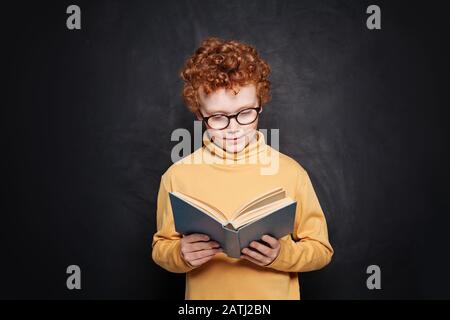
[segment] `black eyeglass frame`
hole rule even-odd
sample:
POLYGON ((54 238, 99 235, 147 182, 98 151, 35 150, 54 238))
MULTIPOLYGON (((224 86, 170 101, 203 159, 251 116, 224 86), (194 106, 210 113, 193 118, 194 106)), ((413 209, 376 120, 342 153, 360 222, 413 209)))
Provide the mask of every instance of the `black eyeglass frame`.
POLYGON ((231 115, 221 114, 216 114, 206 117, 199 111, 199 112, 202 117, 202 121, 207 125, 213 129, 218 130, 222 130, 228 127, 230 123, 232 118, 235 118, 238 124, 243 125, 248 125, 254 122, 258 119, 262 107, 260 106, 256 107, 253 107, 244 109, 236 113, 231 115), (220 129, 213 128, 213 127, 208 124, 208 120, 213 117, 217 117, 218 116, 223 116, 229 119, 227 125, 220 129), (238 118, 239 114, 243 112, 249 110, 256 110, 257 114, 254 120, 248 123, 243 124, 239 122, 238 118))

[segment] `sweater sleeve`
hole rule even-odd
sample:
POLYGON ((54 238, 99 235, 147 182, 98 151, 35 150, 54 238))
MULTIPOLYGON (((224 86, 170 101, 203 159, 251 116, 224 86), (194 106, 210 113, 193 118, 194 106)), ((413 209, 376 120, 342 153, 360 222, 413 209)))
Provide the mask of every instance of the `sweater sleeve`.
POLYGON ((276 259, 266 266, 267 267, 286 272, 305 272, 320 269, 329 263, 334 252, 332 247, 329 242, 326 220, 308 174, 303 168, 299 173, 298 182, 296 193, 297 206, 296 217, 294 225, 294 231, 292 235, 288 235, 279 239, 280 245, 280 252, 276 259))
POLYGON ((152 258, 155 262, 157 264, 168 271, 176 273, 185 273, 195 268, 187 263, 181 256, 181 235, 175 231, 175 227, 173 217, 168 191, 164 180, 164 174, 161 180, 157 200, 157 232, 154 234, 152 244, 152 258))

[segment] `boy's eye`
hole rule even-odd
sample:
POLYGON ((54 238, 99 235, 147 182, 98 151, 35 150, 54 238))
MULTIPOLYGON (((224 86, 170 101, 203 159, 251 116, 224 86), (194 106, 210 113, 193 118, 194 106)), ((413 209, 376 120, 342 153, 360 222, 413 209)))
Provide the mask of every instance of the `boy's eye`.
POLYGON ((210 117, 210 121, 228 121, 227 117, 224 115, 223 115, 217 114, 219 115, 214 115, 210 117))
POLYGON ((253 114, 253 110, 251 109, 247 110, 245 110, 240 113, 240 115, 246 116, 252 114, 253 114))

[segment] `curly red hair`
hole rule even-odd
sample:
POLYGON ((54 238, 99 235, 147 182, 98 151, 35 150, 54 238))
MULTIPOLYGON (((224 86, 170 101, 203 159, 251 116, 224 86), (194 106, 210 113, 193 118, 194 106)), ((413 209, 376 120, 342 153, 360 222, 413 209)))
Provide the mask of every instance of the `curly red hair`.
POLYGON ((255 48, 247 44, 232 40, 228 42, 216 37, 209 37, 202 41, 201 45, 195 52, 186 62, 180 73, 180 77, 184 80, 184 85, 182 93, 183 99, 187 106, 192 112, 196 112, 199 108, 198 90, 202 87, 205 94, 208 94, 220 88, 232 89, 237 86, 244 86, 250 84, 255 84, 257 93, 262 105, 271 100, 270 91, 271 82, 267 79, 271 70, 269 64, 262 60, 259 56, 255 48))

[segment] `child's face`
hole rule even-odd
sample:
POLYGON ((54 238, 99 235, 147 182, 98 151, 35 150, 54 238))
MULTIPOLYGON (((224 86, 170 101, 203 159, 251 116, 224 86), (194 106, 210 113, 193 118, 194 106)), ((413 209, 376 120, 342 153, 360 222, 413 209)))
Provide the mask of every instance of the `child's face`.
MULTIPOLYGON (((202 116, 206 117, 218 114, 233 115, 244 109, 253 107, 254 108, 259 107, 259 103, 256 91, 256 87, 253 83, 249 85, 235 88, 236 93, 232 90, 219 89, 206 96, 201 88, 199 92, 200 104, 200 110, 196 114, 198 119, 201 120, 202 116)), ((229 152, 240 152, 255 136, 258 123, 258 118, 252 123, 244 125, 238 123, 235 118, 231 118, 228 127, 218 130, 206 125, 207 130, 214 143, 223 149, 229 152)), ((239 119, 248 118, 245 111, 239 119)))

